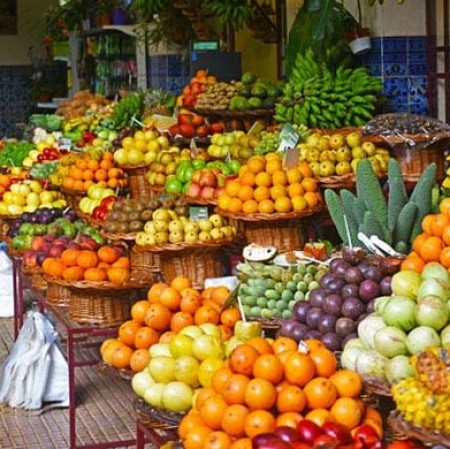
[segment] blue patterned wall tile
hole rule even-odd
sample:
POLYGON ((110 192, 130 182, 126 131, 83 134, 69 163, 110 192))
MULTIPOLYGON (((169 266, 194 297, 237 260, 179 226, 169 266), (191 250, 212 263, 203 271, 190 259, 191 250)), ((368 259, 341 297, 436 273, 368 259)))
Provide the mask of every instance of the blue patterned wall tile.
POLYGON ((409 37, 408 40, 408 51, 411 52, 426 52, 427 48, 427 38, 425 37, 409 37))
POLYGON ((391 101, 397 99, 400 101, 406 101, 408 94, 408 85, 407 78, 403 77, 390 77, 384 79, 383 84, 383 92, 386 97, 391 101))
POLYGON ((380 77, 382 73, 382 65, 380 64, 368 64, 366 66, 372 76, 375 76, 380 77))
POLYGON ((371 54, 377 55, 375 54, 381 54, 382 43, 382 39, 384 38, 377 37, 375 38, 371 38, 372 49, 371 54))
POLYGON ((383 66, 383 72, 385 76, 403 76, 407 75, 407 72, 408 68, 406 62, 404 63, 391 63, 385 62, 383 66))
POLYGON ((427 62, 427 54, 424 52, 414 52, 416 53, 411 53, 408 55, 408 59, 410 63, 419 63, 426 64, 427 62))
POLYGON ((384 53, 406 53, 407 43, 407 38, 405 37, 388 37, 382 39, 382 45, 384 53))
POLYGON ((427 73, 427 65, 425 64, 420 64, 412 63, 414 64, 409 64, 409 74, 412 76, 417 76, 426 75, 427 73))
POLYGON ((408 78, 408 90, 410 97, 414 98, 415 97, 421 97, 426 96, 427 90, 427 80, 425 76, 421 76, 417 77, 412 77, 408 78))
POLYGON ((417 103, 418 104, 414 103, 410 105, 410 112, 414 114, 425 115, 429 114, 428 113, 428 106, 427 104, 417 103))
POLYGON ((406 52, 394 52, 390 53, 387 53, 383 54, 383 62, 384 64, 389 63, 406 63, 407 61, 407 56, 406 52))

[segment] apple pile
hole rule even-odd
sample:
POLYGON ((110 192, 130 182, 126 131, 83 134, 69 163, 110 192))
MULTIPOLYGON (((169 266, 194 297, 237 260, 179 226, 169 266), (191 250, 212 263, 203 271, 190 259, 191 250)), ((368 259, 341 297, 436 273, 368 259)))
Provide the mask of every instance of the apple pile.
POLYGON ((3 193, 9 190, 11 185, 18 182, 22 182, 25 179, 29 179, 29 172, 20 168, 12 168, 10 172, 4 174, 0 174, 0 199, 4 198, 3 197, 3 193))
POLYGON ((171 126, 168 131, 171 137, 176 137, 193 138, 198 137, 203 138, 215 133, 220 133, 224 130, 223 125, 219 122, 214 122, 210 124, 207 124, 203 116, 188 111, 184 111, 177 116, 177 124, 171 126))
POLYGON ((147 130, 139 130, 135 132, 133 136, 127 136, 122 139, 121 143, 121 147, 114 152, 114 160, 119 166, 137 166, 143 164, 149 165, 149 164, 157 159, 157 156, 160 151, 168 149, 170 145, 166 136, 159 135, 156 131, 149 129, 147 130))
POLYGON ((107 198, 116 198, 114 190, 110 188, 106 187, 99 183, 90 185, 87 191, 87 195, 80 199, 78 205, 80 210, 85 214, 89 215, 93 215, 95 210, 96 212, 96 219, 102 219, 102 218, 97 207, 104 209, 104 214, 103 219, 106 218, 106 211, 113 206, 112 205, 115 200, 110 200, 107 198))
POLYGON ((177 100, 177 104, 186 108, 194 108, 196 104, 197 96, 206 90, 207 84, 214 84, 218 82, 216 76, 208 75, 207 70, 201 69, 196 72, 195 76, 191 78, 189 85, 185 86, 183 89, 182 94, 177 100))
POLYGON ((211 161, 207 162, 203 159, 195 159, 193 160, 183 160, 179 162, 176 172, 167 178, 165 185, 165 191, 170 194, 183 194, 191 198, 199 198, 207 200, 212 200, 217 198, 224 190, 225 181, 227 176, 237 175, 241 164, 236 160, 232 160, 228 162, 222 161, 211 161))
POLYGON ((365 141, 358 132, 353 132, 345 136, 339 133, 335 133, 331 135, 321 135, 318 133, 312 133, 307 137, 305 142, 299 144, 300 154, 299 160, 308 162, 315 176, 319 177, 340 176, 355 173, 358 162, 362 159, 369 158, 376 174, 381 175, 387 173, 388 160, 390 156, 388 150, 378 147, 373 143, 369 141, 365 141))
POLYGON ((67 202, 62 196, 60 192, 52 190, 45 190, 41 183, 36 180, 22 180, 13 183, 9 186, 9 190, 5 191, 0 202, 0 215, 20 215, 26 212, 33 212, 39 208, 59 208, 67 206, 67 202))
POLYGON ((170 209, 160 208, 153 212, 152 219, 145 223, 143 231, 137 233, 136 238, 136 244, 142 246, 149 246, 170 243, 174 244, 181 243, 193 243, 206 241, 219 240, 236 235, 236 227, 228 224, 226 219, 217 214, 212 214, 207 218, 196 220, 191 219, 184 215, 179 215, 170 209))

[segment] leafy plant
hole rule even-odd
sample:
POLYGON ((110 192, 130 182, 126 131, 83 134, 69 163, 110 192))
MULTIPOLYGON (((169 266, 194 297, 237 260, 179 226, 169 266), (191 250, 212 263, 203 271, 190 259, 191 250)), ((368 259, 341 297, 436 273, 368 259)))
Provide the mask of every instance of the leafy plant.
POLYGON ((235 30, 243 28, 247 21, 253 18, 254 14, 254 10, 247 0, 230 0, 226 1, 220 0, 205 0, 204 3, 205 9, 217 17, 220 25, 223 27, 230 23, 235 30))

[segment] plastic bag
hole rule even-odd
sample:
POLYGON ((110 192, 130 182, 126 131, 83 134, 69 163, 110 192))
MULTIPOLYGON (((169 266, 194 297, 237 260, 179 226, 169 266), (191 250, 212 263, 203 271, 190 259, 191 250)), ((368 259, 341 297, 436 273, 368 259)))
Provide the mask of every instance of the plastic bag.
POLYGON ((14 303, 13 280, 13 268, 11 259, 7 255, 4 251, 4 246, 0 248, 0 283, 1 287, 0 294, 0 317, 10 317, 14 316, 14 303))
POLYGON ((61 352, 58 342, 58 334, 49 320, 40 312, 31 309, 27 314, 24 324, 10 353, 0 368, 0 403, 16 408, 34 410, 42 408, 45 402, 51 403, 46 409, 57 407, 68 407, 69 403, 68 368, 67 362, 61 352))

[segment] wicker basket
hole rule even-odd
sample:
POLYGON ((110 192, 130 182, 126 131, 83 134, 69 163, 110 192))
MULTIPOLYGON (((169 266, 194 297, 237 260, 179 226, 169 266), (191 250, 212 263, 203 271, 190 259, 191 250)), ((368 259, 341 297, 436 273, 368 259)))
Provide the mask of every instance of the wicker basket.
POLYGON ((44 276, 44 280, 45 280, 47 284, 47 288, 46 301, 51 304, 55 306, 64 307, 68 307, 70 303, 71 291, 68 287, 60 285, 54 282, 49 281, 49 279, 44 276))
POLYGON ((115 379, 124 380, 129 382, 132 378, 134 373, 129 369, 118 369, 108 365, 102 361, 97 364, 97 371, 101 374, 115 379))
POLYGON ((10 227, 9 222, 3 219, 0 219, 0 240, 2 240, 2 241, 6 239, 8 231, 10 227))
POLYGON ((135 198, 137 199, 145 197, 152 198, 158 195, 162 192, 162 187, 161 189, 155 188, 151 186, 146 178, 146 175, 149 169, 149 165, 145 164, 132 167, 134 166, 127 166, 122 168, 127 172, 129 181, 129 187, 131 198, 135 198))
POLYGON ((388 423, 396 439, 414 439, 419 441, 428 446, 441 445, 446 447, 450 447, 450 435, 420 427, 405 420, 399 411, 393 411, 389 414, 388 423))
POLYGON ((32 289, 37 290, 47 290, 47 282, 42 272, 41 266, 33 267, 22 266, 22 272, 26 275, 30 277, 30 285, 32 289))
POLYGON ((84 191, 78 190, 70 190, 62 188, 61 187, 61 191, 69 206, 74 209, 77 213, 81 212, 79 207, 79 203, 82 198, 88 194, 84 191))
POLYGON ((130 254, 130 264, 132 268, 137 268, 146 269, 154 273, 161 273, 161 262, 160 253, 151 251, 140 251, 138 246, 136 245, 131 248, 130 254))
POLYGON ((364 387, 364 392, 369 394, 386 397, 392 397, 391 388, 390 384, 382 381, 376 378, 365 378, 363 383, 364 387))

